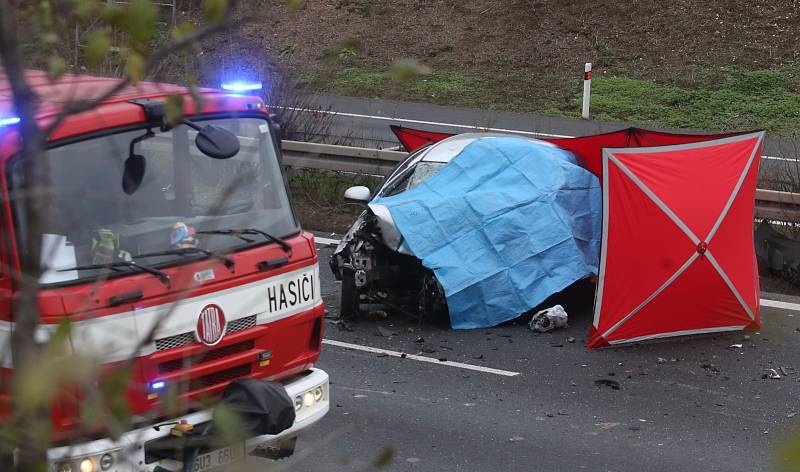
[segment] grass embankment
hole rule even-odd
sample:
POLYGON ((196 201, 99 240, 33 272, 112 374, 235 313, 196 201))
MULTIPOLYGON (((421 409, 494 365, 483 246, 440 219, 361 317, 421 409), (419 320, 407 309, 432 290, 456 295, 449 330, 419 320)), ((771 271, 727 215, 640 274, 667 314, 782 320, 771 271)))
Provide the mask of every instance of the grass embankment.
POLYGON ((313 170, 298 170, 291 175, 290 186, 295 206, 302 225, 305 229, 343 233, 351 226, 364 207, 359 204, 346 203, 343 198, 345 190, 352 186, 363 185, 375 191, 382 180, 374 177, 313 170))
MULTIPOLYGON (((691 89, 620 77, 595 76, 592 86, 592 115, 594 119, 669 128, 685 128, 714 131, 762 129, 788 137, 800 136, 800 82, 791 68, 761 70, 730 70, 699 88, 691 89)), ((576 89, 570 99, 563 103, 547 102, 532 94, 535 85, 528 82, 523 73, 505 73, 495 77, 467 76, 457 72, 439 71, 404 82, 395 82, 389 72, 355 67, 339 69, 324 88, 326 92, 344 95, 391 98, 499 110, 520 111, 577 117, 579 113, 581 88, 579 83, 564 85, 576 89)))

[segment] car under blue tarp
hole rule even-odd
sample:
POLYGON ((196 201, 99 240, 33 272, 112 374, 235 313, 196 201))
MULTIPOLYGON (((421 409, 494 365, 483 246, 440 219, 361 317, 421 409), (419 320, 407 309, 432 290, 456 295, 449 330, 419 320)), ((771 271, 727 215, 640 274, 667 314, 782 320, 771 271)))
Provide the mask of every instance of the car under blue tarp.
POLYGON ((436 175, 400 194, 375 200, 371 204, 385 206, 408 247, 436 276, 444 288, 452 327, 458 329, 490 327, 513 319, 537 306, 549 296, 586 277, 597 274, 601 235, 601 192, 597 177, 579 165, 574 155, 547 143, 512 137, 485 137, 470 143, 436 175))

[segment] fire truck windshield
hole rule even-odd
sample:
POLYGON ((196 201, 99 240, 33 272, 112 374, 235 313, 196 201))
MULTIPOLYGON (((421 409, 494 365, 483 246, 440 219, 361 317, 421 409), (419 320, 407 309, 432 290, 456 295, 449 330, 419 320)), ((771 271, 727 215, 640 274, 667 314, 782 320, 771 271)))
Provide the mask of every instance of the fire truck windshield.
MULTIPOLYGON (((222 254, 253 245, 276 243, 268 238, 233 238, 227 230, 245 228, 280 238, 298 233, 299 229, 289 201, 268 122, 259 118, 240 117, 197 121, 226 128, 237 136, 241 144, 240 150, 234 157, 224 160, 212 159, 200 152, 195 145, 195 131, 184 124, 135 144, 135 153, 144 157, 147 166, 141 185, 130 196, 123 191, 122 176, 131 140, 142 134, 140 129, 91 138, 52 148, 46 153, 51 181, 51 203, 48 209, 41 248, 46 267, 41 283, 70 283, 98 277, 102 271, 88 267, 132 260, 147 266, 163 266, 187 261, 185 254, 174 249, 198 248, 197 254, 210 251, 222 254)), ((20 159, 14 159, 9 167, 12 196, 18 187, 20 159)), ((25 206, 17 204, 14 208, 17 229, 24 226, 25 206)), ((19 250, 24 251, 27 238, 17 230, 19 250)))

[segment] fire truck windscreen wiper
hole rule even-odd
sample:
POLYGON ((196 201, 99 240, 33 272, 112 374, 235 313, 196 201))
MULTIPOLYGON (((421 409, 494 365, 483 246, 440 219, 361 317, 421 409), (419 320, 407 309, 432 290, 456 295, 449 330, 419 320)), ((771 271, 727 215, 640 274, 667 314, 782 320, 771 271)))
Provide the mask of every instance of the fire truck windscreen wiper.
POLYGON ((232 270, 235 265, 235 261, 225 255, 214 252, 206 249, 194 247, 186 247, 184 248, 177 248, 164 251, 141 254, 132 257, 135 259, 166 256, 169 255, 178 255, 187 256, 191 255, 202 254, 210 258, 216 259, 224 263, 227 268, 232 270))
POLYGON ((291 253, 291 246, 284 240, 258 229, 252 228, 241 228, 239 229, 229 229, 211 230, 197 231, 198 234, 224 235, 228 235, 236 237, 246 242, 251 243, 256 241, 245 236, 250 236, 259 235, 281 246, 282 249, 287 253, 291 253))
POLYGON ((116 271, 121 267, 129 268, 150 274, 156 276, 165 286, 170 287, 170 279, 169 275, 157 269, 136 263, 135 261, 126 261, 122 260, 105 264, 97 264, 78 266, 65 269, 60 269, 58 272, 86 270, 93 270, 106 269, 116 271))

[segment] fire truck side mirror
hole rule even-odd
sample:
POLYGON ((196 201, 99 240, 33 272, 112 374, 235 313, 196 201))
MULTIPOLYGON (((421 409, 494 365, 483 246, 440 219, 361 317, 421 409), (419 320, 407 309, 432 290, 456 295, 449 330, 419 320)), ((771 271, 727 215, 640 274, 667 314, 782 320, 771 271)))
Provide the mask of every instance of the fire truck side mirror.
POLYGON ((236 135, 224 128, 213 125, 206 125, 199 130, 195 142, 198 149, 204 154, 215 159, 227 159, 236 155, 240 149, 240 143, 236 135))
POLYGON ((130 154, 124 163, 124 167, 122 183, 123 189, 126 194, 130 195, 136 192, 143 180, 146 168, 146 161, 143 156, 136 154, 130 154))
POLYGON ((209 125, 201 126, 187 119, 183 119, 182 123, 198 131, 195 143, 198 149, 204 154, 215 159, 227 159, 236 155, 240 149, 240 143, 238 137, 230 131, 222 127, 214 125, 209 125))

